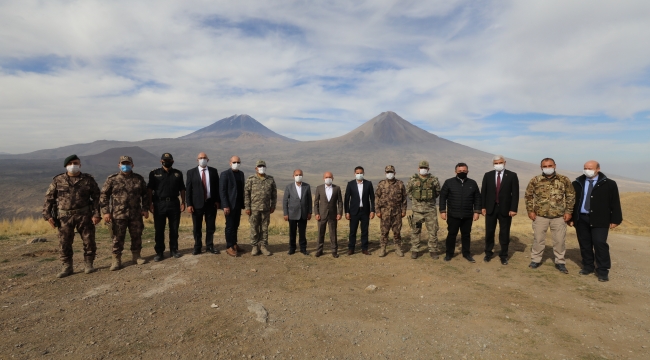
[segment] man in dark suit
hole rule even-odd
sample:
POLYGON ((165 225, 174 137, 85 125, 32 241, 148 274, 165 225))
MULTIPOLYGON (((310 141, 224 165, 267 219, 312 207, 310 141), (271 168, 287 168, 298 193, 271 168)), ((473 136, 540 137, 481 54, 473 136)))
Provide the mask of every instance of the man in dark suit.
POLYGON ((312 197, 310 185, 302 181, 303 173, 301 169, 296 169, 293 173, 294 181, 286 186, 283 198, 283 210, 284 220, 289 222, 289 249, 288 254, 291 255, 295 253, 296 249, 296 230, 298 230, 300 251, 303 255, 308 255, 306 233, 307 221, 311 219, 312 211, 312 197))
POLYGON ((350 220, 350 228, 348 248, 348 255, 353 255, 355 250, 357 229, 361 223, 361 239, 362 253, 365 255, 370 255, 368 248, 368 228, 370 220, 374 218, 375 214, 375 198, 373 186, 371 182, 364 179, 364 168, 358 165, 355 169, 355 180, 350 181, 347 185, 345 195, 344 206, 347 220, 350 220))
POLYGON ((609 280, 608 274, 611 267, 609 248, 607 243, 608 231, 618 226, 623 220, 617 184, 602 173, 598 162, 591 160, 584 164, 584 174, 572 182, 576 196, 572 219, 568 222, 569 226, 575 226, 581 252, 583 268, 579 273, 583 275, 591 275, 595 270, 599 281, 604 282, 609 280))
POLYGON ((326 227, 329 227, 329 231, 332 253, 333 258, 338 258, 337 225, 337 221, 341 219, 343 210, 343 206, 341 190, 339 186, 333 184, 333 174, 330 172, 325 172, 323 176, 325 183, 317 187, 314 202, 314 211, 316 219, 318 222, 318 248, 315 256, 320 257, 323 253, 323 249, 326 227))
POLYGON ((238 239, 237 235, 240 222, 242 209, 244 208, 244 189, 245 179, 243 171, 239 170, 242 162, 238 156, 233 156, 230 160, 230 169, 221 172, 219 189, 221 204, 224 212, 225 220, 226 253, 231 256, 236 257, 239 253, 244 251, 237 246, 238 239))
POLYGON ((219 181, 218 169, 207 166, 209 159, 206 153, 202 152, 197 156, 198 166, 187 171, 186 190, 186 195, 187 211, 192 215, 193 229, 193 234, 195 242, 194 246, 193 255, 200 255, 202 246, 202 224, 204 217, 206 224, 206 251, 215 254, 219 254, 219 250, 214 247, 213 239, 216 227, 215 222, 216 222, 217 210, 220 206, 219 181))
POLYGON ((481 190, 482 204, 483 204, 482 213, 485 218, 485 226, 486 230, 485 241, 485 254, 484 261, 489 262, 493 255, 493 251, 495 240, 495 234, 497 221, 499 225, 499 241, 501 248, 499 255, 502 265, 508 265, 508 250, 510 239, 510 230, 513 217, 517 215, 519 198, 519 183, 517 174, 511 171, 505 169, 506 161, 502 155, 493 156, 493 164, 494 170, 485 173, 483 178, 481 190))

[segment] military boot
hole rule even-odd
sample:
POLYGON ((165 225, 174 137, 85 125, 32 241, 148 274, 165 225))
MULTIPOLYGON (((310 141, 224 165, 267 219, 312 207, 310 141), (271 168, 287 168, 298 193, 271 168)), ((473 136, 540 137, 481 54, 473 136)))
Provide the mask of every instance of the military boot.
POLYGON ((139 250, 135 251, 132 251, 132 260, 133 264, 142 265, 146 263, 146 261, 145 259, 141 257, 141 251, 139 250))
POLYGON ((121 254, 113 254, 113 260, 110 269, 110 271, 114 271, 118 270, 122 268, 121 259, 121 254))
POLYGON ((381 257, 385 257, 387 255, 386 251, 386 247, 385 245, 381 245, 380 248, 378 256, 381 257))
POLYGON ((413 259, 417 259, 418 257, 418 252, 416 251, 412 251, 411 254, 411 258, 413 259))
POLYGON ((95 272, 96 270, 93 266, 93 260, 89 259, 85 259, 85 266, 84 270, 85 274, 89 274, 95 272))
POLYGON ((266 245, 261 245, 260 247, 260 251, 261 251, 263 255, 268 256, 272 255, 272 253, 267 249, 266 245))
POLYGON ((251 255, 253 256, 257 256, 259 253, 259 247, 258 245, 254 245, 253 244, 252 249, 251 255))
POLYGON ((73 264, 72 260, 67 261, 69 262, 63 262, 62 266, 62 270, 56 276, 57 278, 61 278, 66 277, 72 274, 73 274, 73 264))
POLYGON ((401 246, 397 245, 395 250, 395 254, 400 257, 403 257, 404 255, 401 249, 401 246))

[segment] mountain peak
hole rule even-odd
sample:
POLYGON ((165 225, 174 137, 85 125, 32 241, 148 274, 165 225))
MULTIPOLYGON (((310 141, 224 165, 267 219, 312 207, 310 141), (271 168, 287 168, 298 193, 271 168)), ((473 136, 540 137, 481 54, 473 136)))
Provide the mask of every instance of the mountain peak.
POLYGON ((412 124, 392 111, 386 111, 373 118, 347 134, 339 138, 342 140, 351 140, 355 142, 373 142, 392 145, 407 144, 420 141, 434 141, 439 139, 437 136, 412 124))
POLYGON ((245 114, 238 115, 234 115, 220 120, 208 126, 198 130, 190 134, 181 137, 178 139, 192 139, 215 138, 220 138, 235 139, 243 136, 248 137, 267 138, 288 141, 295 141, 295 140, 285 137, 274 132, 250 116, 245 114))

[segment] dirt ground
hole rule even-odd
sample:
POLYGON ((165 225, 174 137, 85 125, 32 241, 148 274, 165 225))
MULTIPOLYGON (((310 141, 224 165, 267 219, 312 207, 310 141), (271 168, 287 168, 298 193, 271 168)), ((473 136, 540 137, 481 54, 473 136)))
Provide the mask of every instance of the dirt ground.
MULTIPOLYGON (((397 257, 392 250, 386 258, 376 256, 379 220, 371 221, 371 256, 357 255, 332 258, 326 241, 326 256, 315 258, 316 237, 315 222, 310 222, 308 233, 310 256, 286 254, 288 238, 286 226, 275 218, 270 243, 274 255, 251 257, 245 218, 239 240, 247 252, 239 258, 209 254, 193 256, 191 228, 185 224, 181 229, 181 258, 153 263, 153 227, 146 227, 143 253, 150 262, 144 265, 130 265, 117 272, 110 272, 110 244, 105 227, 98 230, 98 272, 86 276, 82 271, 81 240, 75 239, 75 275, 62 279, 54 278, 60 267, 55 234, 46 235, 48 242, 26 245, 27 235, 2 239, 3 252, 0 256, 0 358, 77 358, 98 359, 127 358, 162 359, 175 358, 342 359, 650 359, 650 238, 612 233, 610 240, 613 264, 609 283, 599 283, 595 276, 579 276, 580 254, 574 231, 568 233, 567 265, 570 275, 560 274, 553 266, 551 246, 546 249, 543 266, 535 271, 528 268, 532 230, 528 221, 520 216, 512 234, 510 265, 502 266, 497 259, 483 263, 483 218, 474 225, 472 251, 478 263, 472 265, 458 255, 449 263, 423 256, 415 260, 397 257), (268 321, 259 322, 253 308, 260 303, 268 312, 268 321), (374 293, 364 290, 370 285, 378 286, 374 293)), ((220 250, 224 250, 223 218, 220 212, 216 237, 220 250)), ((347 221, 339 222, 340 248, 347 247, 347 221)), ((439 235, 442 240, 446 234, 443 226, 439 235)))

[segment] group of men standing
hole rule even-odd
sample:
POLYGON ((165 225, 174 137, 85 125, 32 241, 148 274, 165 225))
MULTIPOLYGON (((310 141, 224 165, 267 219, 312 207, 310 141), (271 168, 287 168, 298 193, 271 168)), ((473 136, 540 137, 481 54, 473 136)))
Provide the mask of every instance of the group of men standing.
MULTIPOLYGON (((111 226, 113 245, 113 260, 110 270, 119 270, 127 229, 131 236, 132 263, 142 264, 146 261, 141 257, 143 220, 153 213, 155 232, 155 261, 163 261, 165 248, 164 232, 168 222, 170 256, 178 259, 178 230, 181 213, 186 209, 193 217, 194 255, 202 254, 202 222, 206 223, 206 253, 220 254, 214 243, 215 223, 218 209, 223 209, 225 218, 226 254, 235 257, 244 251, 238 246, 237 234, 243 209, 249 218, 252 255, 271 255, 268 245, 268 226, 277 202, 277 188, 274 178, 266 173, 266 163, 262 160, 257 161, 254 175, 245 178, 239 157, 233 156, 229 161, 230 168, 219 175, 218 169, 208 166, 208 154, 200 153, 197 158, 198 166, 187 171, 186 182, 181 171, 173 168, 174 159, 169 152, 161 156, 162 167, 151 171, 148 183, 133 171, 133 158, 120 156, 118 173, 109 176, 101 190, 91 175, 80 172, 81 160, 74 154, 64 160, 66 172, 55 177, 46 194, 43 216, 54 227, 59 227, 60 252, 63 268, 57 278, 73 274, 72 245, 75 230, 80 233, 84 244, 85 273, 94 272, 95 245, 95 227, 102 219, 111 226)), ((303 181, 303 171, 297 168, 293 173, 294 180, 286 186, 282 201, 283 219, 289 223, 289 256, 298 251, 307 256, 306 227, 314 212, 318 225, 318 247, 315 257, 323 256, 325 234, 329 232, 332 256, 338 259, 337 222, 344 216, 351 223, 346 254, 353 255, 356 249, 357 233, 360 227, 361 254, 369 255, 368 226, 375 216, 379 217, 381 231, 379 257, 387 256, 389 234, 392 230, 396 256, 404 256, 401 237, 402 219, 406 216, 407 199, 411 200, 412 215, 407 218, 411 229, 411 258, 418 259, 423 224, 427 226, 429 255, 435 260, 439 258, 437 210, 447 225, 445 261, 452 261, 457 235, 461 233, 462 256, 468 261, 475 262, 470 252, 470 238, 472 223, 485 215, 485 262, 492 261, 496 228, 499 224, 500 262, 507 266, 512 218, 517 215, 519 199, 519 181, 516 173, 505 169, 506 162, 503 156, 494 156, 493 170, 485 173, 481 187, 468 176, 468 164, 458 163, 455 167, 455 176, 446 180, 441 187, 438 178, 430 173, 429 162, 422 161, 406 185, 396 177, 394 165, 385 166, 385 179, 379 182, 375 191, 372 183, 364 178, 364 167, 356 166, 354 180, 348 182, 343 196, 341 188, 333 183, 334 176, 330 171, 323 174, 324 183, 318 186, 313 197, 310 185, 303 181)), ((541 161, 542 174, 531 179, 525 191, 526 210, 533 223, 534 237, 529 268, 536 269, 541 263, 547 229, 551 228, 556 269, 568 274, 564 260, 566 225, 576 227, 583 263, 582 276, 596 272, 600 281, 607 281, 610 263, 607 233, 623 221, 616 183, 600 172, 600 165, 594 161, 585 163, 583 175, 572 182, 566 177, 555 172, 555 160, 547 158, 541 161)))

